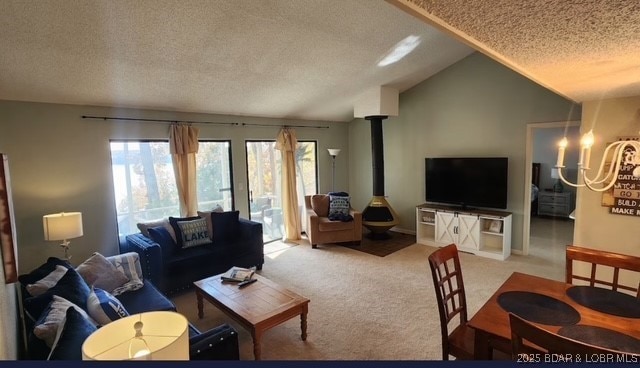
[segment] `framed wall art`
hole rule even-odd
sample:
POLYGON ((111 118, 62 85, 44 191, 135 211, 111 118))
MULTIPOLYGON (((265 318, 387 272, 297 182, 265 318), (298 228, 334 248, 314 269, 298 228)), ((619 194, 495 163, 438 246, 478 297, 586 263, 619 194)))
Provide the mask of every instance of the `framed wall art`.
POLYGON ((13 207, 7 157, 5 154, 0 153, 0 157, 2 160, 0 167, 0 247, 2 258, 5 283, 9 284, 17 282, 17 267, 16 256, 17 250, 16 248, 15 225, 13 217, 13 207))

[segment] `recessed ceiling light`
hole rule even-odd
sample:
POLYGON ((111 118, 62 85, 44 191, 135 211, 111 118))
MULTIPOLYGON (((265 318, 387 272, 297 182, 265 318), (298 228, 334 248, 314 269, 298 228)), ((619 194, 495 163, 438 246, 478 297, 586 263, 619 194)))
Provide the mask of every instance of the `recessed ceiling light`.
POLYGON ((387 53, 377 64, 380 67, 386 66, 394 63, 400 60, 411 52, 420 44, 421 40, 419 36, 414 35, 410 35, 405 38, 399 42, 391 49, 387 53))

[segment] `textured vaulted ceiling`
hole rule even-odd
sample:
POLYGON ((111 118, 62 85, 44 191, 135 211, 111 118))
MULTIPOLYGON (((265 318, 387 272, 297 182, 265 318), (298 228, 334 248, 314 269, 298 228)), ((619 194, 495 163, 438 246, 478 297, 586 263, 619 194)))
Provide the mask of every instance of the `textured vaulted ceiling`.
POLYGON ((348 121, 353 118, 353 105, 358 95, 375 86, 390 86, 404 91, 455 62, 476 49, 559 94, 578 102, 603 98, 640 95, 640 1, 629 0, 343 0, 0 0, 0 99, 126 107, 319 120, 348 121), (411 34, 422 37, 417 49, 399 62, 382 68, 375 65, 395 44, 411 34))
POLYGON ((353 117, 353 104, 359 95, 374 86, 388 86, 405 90, 471 53, 472 49, 387 2, 379 0, 203 0, 0 0, 0 99, 11 100, 112 106, 317 120, 350 121, 353 117), (383 67, 376 65, 383 55, 397 43, 409 35, 419 35, 422 41, 416 50, 398 63, 383 67))
POLYGON ((542 85, 577 102, 607 98, 633 96, 640 95, 640 1, 634 0, 389 0, 394 4, 432 25, 444 30, 453 36, 492 57, 542 85))

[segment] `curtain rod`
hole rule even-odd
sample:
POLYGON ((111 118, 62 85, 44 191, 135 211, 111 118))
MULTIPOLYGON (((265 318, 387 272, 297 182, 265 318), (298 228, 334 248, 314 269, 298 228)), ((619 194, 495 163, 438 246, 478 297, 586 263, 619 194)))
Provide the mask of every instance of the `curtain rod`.
POLYGON ((199 121, 177 120, 155 119, 136 118, 122 117, 91 116, 87 116, 83 115, 82 118, 85 119, 115 120, 132 121, 154 122, 159 123, 179 123, 181 122, 193 124, 206 124, 229 125, 239 125, 239 123, 218 122, 206 121, 199 121))
POLYGON ((328 126, 317 126, 297 125, 271 125, 267 124, 247 123, 241 123, 242 126, 250 126, 267 127, 271 127, 292 128, 306 128, 323 129, 327 129, 330 127, 328 126))
POLYGON ((83 119, 115 120, 130 121, 155 122, 156 123, 180 123, 180 122, 192 124, 208 124, 242 126, 274 127, 289 128, 304 128, 327 129, 330 127, 328 126, 316 126, 294 125, 273 125, 269 124, 247 123, 214 122, 212 121, 200 121, 178 120, 156 119, 135 118, 123 117, 92 116, 81 115, 83 119))

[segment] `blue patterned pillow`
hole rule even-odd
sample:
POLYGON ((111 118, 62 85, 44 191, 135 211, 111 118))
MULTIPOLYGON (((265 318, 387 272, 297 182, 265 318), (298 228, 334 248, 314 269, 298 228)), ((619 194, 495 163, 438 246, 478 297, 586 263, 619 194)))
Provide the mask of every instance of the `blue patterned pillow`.
POLYGON ((342 196, 330 195, 329 218, 336 216, 344 216, 349 215, 350 205, 350 196, 342 196))
POLYGON ((199 219, 188 221, 178 221, 177 224, 180 229, 180 233, 182 237, 181 242, 183 248, 187 248, 210 243, 212 241, 209 237, 208 228, 207 224, 206 219, 202 218, 197 218, 199 219))
POLYGON ((171 226, 174 230, 175 236, 175 243, 177 244, 178 248, 182 248, 183 247, 181 230, 179 226, 178 227, 178 222, 183 221, 188 221, 195 220, 201 218, 198 216, 195 216, 191 217, 182 217, 184 218, 169 217, 169 221, 171 226))
POLYGON ((94 319, 99 325, 105 325, 115 320, 128 316, 129 314, 118 299, 103 289, 93 287, 87 301, 87 310, 92 319, 94 319))
POLYGON ((143 278, 138 253, 134 252, 129 252, 121 254, 107 257, 108 260, 120 271, 127 277, 129 281, 123 285, 114 289, 111 293, 114 295, 122 294, 123 292, 141 289, 143 285, 143 278))
POLYGON ((85 318, 74 308, 71 307, 66 310, 66 316, 64 320, 61 324, 57 335, 50 353, 47 360, 82 360, 82 345, 87 338, 98 329, 89 321, 85 318))

